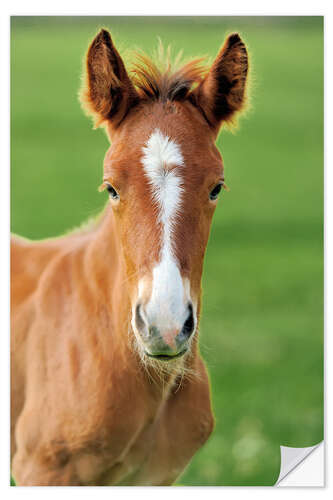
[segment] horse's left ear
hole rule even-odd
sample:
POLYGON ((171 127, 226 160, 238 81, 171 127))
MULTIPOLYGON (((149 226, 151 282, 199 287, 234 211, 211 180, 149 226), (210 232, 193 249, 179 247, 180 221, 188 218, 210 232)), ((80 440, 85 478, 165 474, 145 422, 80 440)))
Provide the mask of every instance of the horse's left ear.
POLYGON ((130 108, 136 104, 139 99, 136 91, 128 75, 123 61, 115 47, 111 38, 110 34, 107 30, 102 29, 93 40, 88 50, 86 61, 86 84, 81 93, 81 101, 85 110, 95 118, 95 126, 99 126, 102 122, 117 126, 126 115, 130 108))
POLYGON ((233 33, 227 38, 219 53, 207 75, 198 87, 193 92, 197 105, 201 108, 210 124, 214 128, 219 128, 223 121, 232 121, 235 113, 242 110, 245 104, 246 96, 246 86, 248 70, 248 56, 246 46, 237 33, 233 33))

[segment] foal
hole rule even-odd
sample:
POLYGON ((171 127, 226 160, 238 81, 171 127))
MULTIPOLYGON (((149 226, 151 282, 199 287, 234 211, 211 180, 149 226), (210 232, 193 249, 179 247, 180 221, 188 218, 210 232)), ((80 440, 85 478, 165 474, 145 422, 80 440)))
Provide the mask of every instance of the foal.
POLYGON ((214 425, 208 377, 198 350, 197 328, 199 319, 202 269, 211 221, 224 180, 222 159, 214 143, 221 124, 232 119, 244 106, 248 63, 245 45, 236 33, 228 37, 211 68, 206 71, 197 60, 173 71, 169 67, 163 73, 143 55, 130 78, 107 30, 101 30, 90 46, 87 56, 87 82, 81 98, 86 110, 94 116, 97 125, 104 125, 112 144, 105 157, 103 187, 109 192, 110 202, 93 228, 36 243, 14 236, 12 243, 12 397, 12 473, 18 485, 170 485, 175 481, 195 453, 209 437, 214 425))

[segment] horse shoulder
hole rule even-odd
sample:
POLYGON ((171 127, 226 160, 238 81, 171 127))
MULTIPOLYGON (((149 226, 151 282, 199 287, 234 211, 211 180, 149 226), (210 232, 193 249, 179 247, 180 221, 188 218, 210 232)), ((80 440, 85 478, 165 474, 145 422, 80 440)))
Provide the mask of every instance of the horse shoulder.
MULTIPOLYGON (((11 242, 11 368, 12 372, 11 383, 11 399, 12 409, 11 418, 12 456, 16 450, 16 425, 27 399, 27 394, 31 395, 40 391, 46 380, 45 376, 48 370, 48 348, 47 344, 53 334, 54 324, 53 318, 44 317, 41 304, 51 298, 47 293, 44 297, 44 292, 48 287, 44 285, 49 283, 55 292, 59 283, 55 278, 64 264, 65 258, 66 239, 58 240, 46 240, 42 242, 35 242, 13 235, 11 242)), ((50 300, 54 305, 54 296, 50 300)))

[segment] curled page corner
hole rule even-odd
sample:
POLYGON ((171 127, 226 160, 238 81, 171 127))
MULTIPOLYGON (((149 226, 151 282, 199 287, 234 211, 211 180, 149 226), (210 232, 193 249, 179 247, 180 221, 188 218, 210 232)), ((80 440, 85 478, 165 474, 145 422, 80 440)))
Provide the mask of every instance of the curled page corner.
POLYGON ((294 447, 280 446, 281 459, 280 468, 280 472, 279 476, 275 485, 277 485, 294 469, 310 454, 324 441, 322 441, 311 447, 298 448, 294 447))

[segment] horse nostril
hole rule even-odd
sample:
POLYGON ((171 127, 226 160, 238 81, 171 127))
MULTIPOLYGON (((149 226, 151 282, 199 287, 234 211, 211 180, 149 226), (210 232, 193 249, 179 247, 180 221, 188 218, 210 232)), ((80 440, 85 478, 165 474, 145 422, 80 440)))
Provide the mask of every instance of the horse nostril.
POLYGON ((191 304, 188 305, 189 313, 189 314, 183 326, 182 331, 181 333, 188 338, 189 337, 190 337, 193 332, 194 328, 194 324, 193 309, 191 304))
POLYGON ((141 308, 141 304, 139 304, 136 306, 135 313, 135 322, 136 326, 139 331, 143 330, 145 326, 145 323, 140 310, 141 308))

